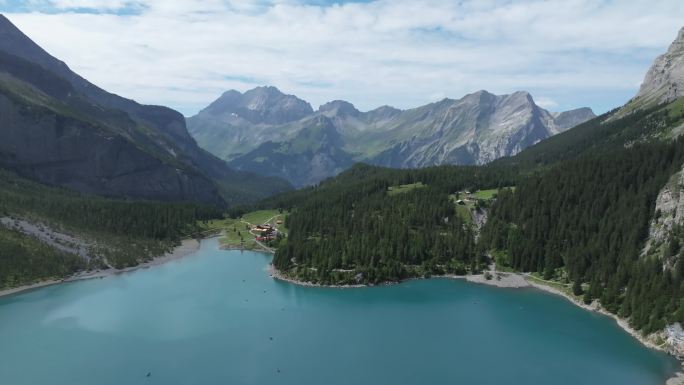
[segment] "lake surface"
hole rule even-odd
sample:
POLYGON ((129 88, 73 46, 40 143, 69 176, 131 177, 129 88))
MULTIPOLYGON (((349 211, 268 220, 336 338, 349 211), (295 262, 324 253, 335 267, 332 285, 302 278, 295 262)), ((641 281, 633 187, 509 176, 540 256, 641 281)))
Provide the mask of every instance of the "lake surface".
POLYGON ((216 239, 204 241, 198 253, 164 265, 112 277, 53 286, 0 299, 0 385, 195 384, 317 384, 498 384, 582 384, 661 385, 679 364, 667 355, 646 349, 606 317, 584 311, 561 298, 532 289, 501 289, 454 280, 440 279, 412 281, 398 285, 356 289, 304 288, 271 279, 266 270, 272 256, 251 252, 219 251, 216 239))

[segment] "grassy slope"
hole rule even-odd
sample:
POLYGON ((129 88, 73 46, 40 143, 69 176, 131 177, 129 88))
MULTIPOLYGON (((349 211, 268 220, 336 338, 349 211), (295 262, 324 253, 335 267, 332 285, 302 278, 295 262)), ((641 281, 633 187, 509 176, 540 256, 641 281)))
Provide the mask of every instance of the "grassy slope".
POLYGON ((201 224, 206 231, 212 231, 221 233, 220 243, 227 248, 239 248, 249 250, 261 248, 255 241, 254 237, 249 231, 250 225, 266 224, 270 224, 274 226, 280 231, 287 234, 287 229, 284 224, 277 224, 278 219, 284 221, 288 213, 277 210, 259 210, 245 213, 240 219, 228 218, 213 220, 201 224))
MULTIPOLYGON (((451 194, 450 198, 456 206, 456 210, 459 215, 467 224, 472 225, 474 224, 472 211, 475 210, 475 203, 471 200, 465 200, 464 205, 457 204, 458 200, 463 198, 462 196, 455 194, 451 194)), ((487 207, 496 197, 500 189, 484 189, 475 191, 471 194, 474 198, 481 201, 487 207)), ((514 190, 515 186, 505 188, 514 190)))
POLYGON ((427 187, 426 185, 421 182, 417 182, 417 183, 408 184, 393 186, 388 187, 388 193, 390 196, 407 192, 411 191, 415 189, 427 187))

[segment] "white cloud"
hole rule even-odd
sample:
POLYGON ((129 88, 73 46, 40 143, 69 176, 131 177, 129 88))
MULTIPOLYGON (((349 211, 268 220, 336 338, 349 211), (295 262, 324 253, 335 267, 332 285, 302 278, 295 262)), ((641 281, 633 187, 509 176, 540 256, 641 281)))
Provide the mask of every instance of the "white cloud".
POLYGON ((536 104, 544 109, 553 110, 558 107, 559 104, 554 100, 550 98, 543 96, 539 96, 541 97, 535 97, 534 99, 536 104))
POLYGON ((95 9, 114 10, 137 4, 141 4, 142 2, 122 0, 49 0, 49 3, 56 8, 61 9, 86 8, 95 9))
POLYGON ((500 94, 522 89, 545 96, 561 108, 600 104, 595 95, 614 95, 597 109, 606 109, 631 96, 653 57, 665 49, 683 23, 684 1, 640 1, 598 2, 587 0, 549 1, 467 1, 463 2, 391 0, 316 7, 295 1, 204 0, 194 1, 151 0, 130 1, 120 0, 51 0, 59 9, 86 8, 116 10, 134 4, 141 7, 137 15, 62 13, 19 13, 7 15, 30 37, 88 79, 109 90, 146 103, 166 104, 191 114, 231 87, 242 90, 269 83, 308 100, 315 106, 332 99, 348 99, 363 110, 386 104, 407 108, 432 101, 435 94, 456 97, 482 88, 500 94))

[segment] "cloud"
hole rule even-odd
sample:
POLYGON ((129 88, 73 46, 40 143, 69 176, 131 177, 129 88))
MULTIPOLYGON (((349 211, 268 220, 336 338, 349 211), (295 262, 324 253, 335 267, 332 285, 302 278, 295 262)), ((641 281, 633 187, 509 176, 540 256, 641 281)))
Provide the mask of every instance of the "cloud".
POLYGON ((536 104, 541 107, 545 109, 553 110, 559 106, 557 102, 550 98, 542 96, 534 98, 536 104))
POLYGON ((141 6, 144 4, 138 1, 116 0, 48 0, 49 4, 56 8, 65 10, 72 9, 84 8, 108 10, 114 10, 121 9, 133 6, 141 6))
POLYGON ((407 108, 433 101, 435 95, 458 97, 482 88, 499 94, 525 89, 563 109, 588 105, 602 112, 631 98, 651 61, 664 51, 682 25, 684 1, 638 1, 598 2, 586 0, 550 1, 465 1, 461 2, 392 0, 364 2, 273 0, 208 0, 186 1, 160 0, 52 0, 49 12, 39 7, 7 14, 30 37, 88 79, 109 90, 146 103, 167 104, 191 115, 230 88, 244 90, 262 84, 274 85, 318 105, 333 99, 347 99, 363 110, 386 104, 407 108), (85 7, 104 11, 83 13, 69 11, 85 7), (118 12, 135 8, 136 12, 118 12))

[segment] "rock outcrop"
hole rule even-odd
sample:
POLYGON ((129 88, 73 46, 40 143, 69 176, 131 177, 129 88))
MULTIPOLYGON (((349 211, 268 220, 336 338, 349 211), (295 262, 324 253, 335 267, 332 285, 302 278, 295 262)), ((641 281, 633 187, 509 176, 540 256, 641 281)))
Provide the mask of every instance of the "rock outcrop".
POLYGON ((629 114, 637 110, 656 106, 660 104, 669 103, 683 96, 684 96, 684 27, 682 27, 679 32, 676 38, 669 47, 667 52, 657 57, 646 74, 638 92, 633 98, 609 119, 614 120, 629 114))
MULTIPOLYGON (((645 255, 657 253, 662 247, 672 237, 675 226, 684 224, 684 169, 672 176, 666 185, 662 188, 657 197, 655 207, 654 216, 650 224, 648 238, 643 253, 645 255)), ((671 261, 665 260, 664 265, 671 265, 671 261)))
POLYGON ((646 75, 640 88, 635 98, 644 104, 657 103, 668 103, 684 95, 684 26, 679 32, 677 37, 671 44, 667 52, 656 59, 646 75))

